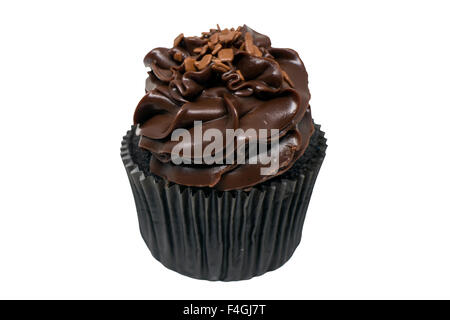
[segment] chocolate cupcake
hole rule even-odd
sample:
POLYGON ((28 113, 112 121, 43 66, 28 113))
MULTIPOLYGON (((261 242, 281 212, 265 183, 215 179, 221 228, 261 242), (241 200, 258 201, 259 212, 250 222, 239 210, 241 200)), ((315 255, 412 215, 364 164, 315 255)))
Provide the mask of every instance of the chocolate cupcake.
POLYGON ((278 268, 289 259, 300 242, 303 224, 314 184, 325 155, 326 141, 320 127, 313 122, 309 103, 310 97, 307 74, 302 61, 294 50, 273 48, 268 37, 245 26, 235 29, 211 29, 200 37, 186 37, 182 34, 175 38, 173 48, 157 48, 149 52, 144 59, 145 66, 149 68, 145 95, 139 103, 134 114, 134 124, 122 141, 121 155, 130 181, 137 209, 141 234, 154 257, 168 268, 193 278, 228 281, 248 279, 278 268))

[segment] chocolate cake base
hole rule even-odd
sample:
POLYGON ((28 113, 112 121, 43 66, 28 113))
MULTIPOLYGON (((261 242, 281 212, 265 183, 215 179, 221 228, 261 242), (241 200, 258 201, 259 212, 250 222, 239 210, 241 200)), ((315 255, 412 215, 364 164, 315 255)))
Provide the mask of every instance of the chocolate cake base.
POLYGON ((308 147, 303 156, 285 173, 253 187, 248 191, 239 190, 219 191, 210 188, 188 187, 169 182, 149 172, 149 164, 151 153, 138 147, 139 137, 135 135, 135 127, 128 131, 122 142, 121 155, 132 189, 136 205, 141 235, 155 258, 168 268, 184 275, 199 279, 229 281, 249 279, 280 267, 291 257, 300 242, 303 224, 313 188, 322 163, 325 157, 326 139, 319 125, 315 125, 315 130, 308 147))

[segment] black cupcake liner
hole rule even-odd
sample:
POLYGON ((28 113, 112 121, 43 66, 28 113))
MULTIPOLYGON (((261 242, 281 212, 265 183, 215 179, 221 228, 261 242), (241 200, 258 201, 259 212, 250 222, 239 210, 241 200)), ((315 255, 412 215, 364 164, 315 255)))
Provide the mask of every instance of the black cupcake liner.
POLYGON ((289 173, 293 168, 281 176, 254 187, 249 191, 236 190, 230 191, 218 191, 214 189, 187 187, 173 184, 140 169, 133 159, 131 149, 134 130, 129 131, 122 141, 121 154, 131 186, 136 205, 141 235, 155 258, 168 268, 184 275, 199 279, 229 281, 249 279, 280 267, 290 258, 300 242, 304 220, 314 184, 325 155, 326 141, 320 127, 316 125, 316 131, 305 154, 309 154, 309 159, 296 168, 296 174, 289 173))

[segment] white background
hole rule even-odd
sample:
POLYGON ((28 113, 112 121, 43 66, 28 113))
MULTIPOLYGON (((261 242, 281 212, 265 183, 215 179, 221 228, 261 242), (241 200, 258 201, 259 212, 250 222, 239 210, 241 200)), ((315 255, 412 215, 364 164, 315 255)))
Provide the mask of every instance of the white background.
POLYGON ((207 299, 450 298, 449 134, 450 112, 450 9, 447 1, 195 1, 3 1, 0 5, 0 129, 2 138, 0 177, 0 298, 70 298, 207 299), (294 48, 299 52, 309 72, 313 116, 327 133, 329 148, 313 194, 305 225, 302 243, 291 260, 281 269, 248 281, 229 283, 200 281, 187 278, 166 269, 153 259, 140 236, 132 194, 119 154, 121 138, 131 124, 134 108, 144 93, 145 70, 141 60, 149 50, 158 46, 169 46, 177 34, 196 35, 217 23, 226 28, 245 24, 271 37, 274 46, 294 48))

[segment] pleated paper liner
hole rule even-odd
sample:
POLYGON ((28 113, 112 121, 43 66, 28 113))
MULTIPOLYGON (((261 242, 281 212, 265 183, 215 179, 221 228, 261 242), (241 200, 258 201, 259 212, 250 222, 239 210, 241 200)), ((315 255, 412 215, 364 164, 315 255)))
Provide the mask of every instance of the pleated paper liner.
POLYGON ((314 184, 325 155, 326 139, 317 124, 310 145, 304 155, 299 161, 304 161, 296 168, 301 172, 289 173, 294 167, 280 177, 268 181, 254 187, 249 191, 217 191, 213 189, 187 187, 169 183, 145 170, 141 170, 133 158, 135 152, 144 152, 133 146, 134 128, 122 140, 121 154, 131 186, 137 208, 140 231, 153 256, 168 268, 184 275, 199 279, 229 281, 249 279, 280 267, 290 258, 300 242, 303 224, 314 184))

